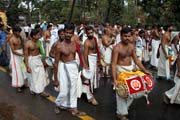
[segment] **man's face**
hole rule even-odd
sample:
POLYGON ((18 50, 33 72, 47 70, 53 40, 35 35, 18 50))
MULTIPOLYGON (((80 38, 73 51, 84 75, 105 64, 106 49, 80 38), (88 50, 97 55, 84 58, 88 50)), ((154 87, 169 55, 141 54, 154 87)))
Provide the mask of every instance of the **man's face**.
POLYGON ((126 44, 127 44, 132 40, 132 36, 131 32, 127 33, 122 34, 121 38, 123 43, 126 44))
POLYGON ((65 29, 65 40, 67 40, 71 41, 71 37, 73 36, 74 32, 73 30, 69 29, 65 29))
POLYGON ((63 31, 59 33, 59 37, 62 42, 65 38, 65 34, 64 31, 63 31))
POLYGON ((88 39, 93 39, 93 37, 94 31, 92 30, 88 30, 86 34, 87 34, 88 39))
POLYGON ((38 40, 41 36, 41 35, 40 31, 38 34, 34 35, 34 39, 38 40))
POLYGON ((172 32, 173 30, 173 26, 170 26, 169 28, 169 32, 172 32))

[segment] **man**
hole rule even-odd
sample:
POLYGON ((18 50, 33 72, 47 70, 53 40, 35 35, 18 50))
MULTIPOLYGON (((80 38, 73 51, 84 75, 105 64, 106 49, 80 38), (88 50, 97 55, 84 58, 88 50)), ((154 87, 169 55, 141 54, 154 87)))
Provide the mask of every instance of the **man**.
POLYGON ((62 29, 58 30, 58 32, 59 40, 55 42, 52 46, 51 51, 50 49, 49 55, 50 57, 55 58, 55 49, 58 43, 62 42, 65 38, 64 31, 64 29, 62 29))
POLYGON ((60 90, 59 95, 58 95, 56 100, 55 101, 57 108, 56 106, 55 112, 58 113, 60 112, 59 108, 66 109, 70 112, 71 112, 72 115, 79 116, 85 115, 85 113, 84 112, 80 112, 77 108, 77 92, 76 94, 78 75, 78 65, 76 60, 75 59, 75 55, 77 50, 76 45, 77 44, 73 41, 71 41, 71 39, 74 33, 74 25, 72 24, 66 24, 64 29, 65 33, 65 38, 63 42, 57 44, 56 48, 55 49, 55 55, 54 74, 54 85, 57 86, 55 87, 60 86, 60 90))
MULTIPOLYGON (((50 57, 49 58, 45 58, 49 60, 50 63, 51 61, 52 65, 54 64, 55 52, 56 45, 57 47, 58 45, 58 44, 62 42, 62 40, 63 42, 65 37, 64 33, 64 29, 62 29, 58 30, 58 32, 59 40, 55 42, 52 46, 50 51, 49 54, 50 57)), ((53 79, 53 73, 52 75, 53 71, 53 67, 54 66, 47 65, 50 67, 46 70, 48 71, 48 75, 50 80, 53 79)), ((47 62, 46 64, 48 64, 47 62)))
POLYGON ((173 26, 171 25, 167 25, 165 29, 166 32, 164 34, 161 42, 161 46, 159 50, 160 55, 158 63, 158 73, 157 73, 159 78, 163 78, 162 77, 168 80, 169 78, 170 80, 170 67, 169 60, 170 56, 169 52, 171 49, 171 33, 173 29, 173 26))
POLYGON ((13 28, 13 34, 9 40, 10 47, 12 52, 11 55, 11 60, 12 64, 11 62, 12 68, 12 86, 17 88, 18 93, 19 92, 22 92, 21 87, 24 85, 25 81, 24 81, 26 77, 24 73, 25 73, 23 58, 24 57, 23 52, 23 41, 20 35, 21 29, 21 28, 17 26, 13 28))
POLYGON ((51 35, 52 25, 49 24, 47 27, 47 30, 45 31, 43 36, 44 38, 45 45, 46 57, 49 57, 50 45, 50 41, 51 35))
POLYGON ((170 89, 171 90, 166 91, 164 95, 163 100, 166 104, 170 104, 168 103, 173 104, 180 104, 180 91, 179 93, 180 89, 180 52, 178 51, 177 63, 177 67, 176 72, 174 78, 175 86, 170 89))
POLYGON ((103 67, 104 78, 105 77, 109 75, 109 67, 111 63, 111 59, 112 49, 113 39, 115 39, 115 35, 114 37, 112 31, 111 32, 109 28, 105 28, 104 35, 103 33, 102 39, 102 43, 100 48, 101 54, 101 63, 103 67))
POLYGON ((84 44, 84 59, 85 65, 87 65, 89 70, 91 71, 92 75, 90 80, 85 80, 83 84, 83 92, 85 92, 87 96, 88 101, 94 105, 98 105, 98 103, 94 97, 95 96, 91 93, 93 93, 93 89, 98 87, 99 84, 97 78, 97 62, 99 58, 99 53, 97 41, 95 37, 92 35, 94 34, 93 27, 89 26, 86 27, 86 32, 87 38, 84 44))
POLYGON ((32 78, 30 82, 30 88, 31 94, 35 94, 33 93, 39 94, 45 97, 48 97, 49 95, 48 93, 44 92, 45 88, 49 83, 49 80, 47 78, 43 64, 41 60, 40 49, 39 44, 38 46, 38 41, 40 37, 40 30, 38 29, 33 29, 30 34, 31 38, 31 40, 27 41, 27 43, 25 45, 24 56, 25 54, 25 62, 27 70, 27 72, 31 74, 32 78))
POLYGON ((6 40, 6 34, 4 30, 4 26, 1 16, 0 19, 0 52, 1 54, 1 50, 6 40))
POLYGON ((144 45, 143 47, 144 34, 144 30, 140 30, 138 33, 138 36, 136 42, 136 53, 140 61, 144 60, 143 59, 143 53, 144 45))
MULTIPOLYGON (((134 43, 133 45, 130 41, 134 38, 132 38, 132 32, 130 28, 128 27, 126 27, 122 29, 121 34, 121 42, 120 42, 113 48, 112 57, 112 74, 114 82, 114 87, 118 86, 117 85, 117 75, 121 72, 128 71, 132 71, 134 66, 132 65, 132 61, 144 72, 149 74, 149 73, 144 67, 138 58, 136 54, 135 48, 134 43)), ((117 110, 116 112, 118 117, 122 120, 128 120, 127 116, 128 114, 128 109, 131 104, 133 100, 133 98, 127 97, 129 98, 125 98, 118 96, 116 93, 117 110)))
POLYGON ((157 26, 155 25, 154 24, 152 31, 151 36, 152 34, 152 38, 151 45, 152 51, 150 65, 151 63, 152 67, 156 69, 158 67, 158 63, 157 52, 159 47, 160 41, 161 43, 160 38, 160 34, 157 26))

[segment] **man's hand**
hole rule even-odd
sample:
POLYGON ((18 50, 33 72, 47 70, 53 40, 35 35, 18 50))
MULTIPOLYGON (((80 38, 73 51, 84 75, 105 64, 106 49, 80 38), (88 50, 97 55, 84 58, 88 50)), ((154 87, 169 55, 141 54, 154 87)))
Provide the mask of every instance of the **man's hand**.
POLYGON ((169 59, 169 56, 167 55, 164 56, 166 57, 164 58, 169 59))
POLYGON ((54 80, 53 83, 54 86, 57 87, 59 86, 59 81, 58 80, 54 80))
POLYGON ((27 67, 27 72, 30 73, 32 72, 30 67, 27 67))
POLYGON ((144 73, 149 75, 152 76, 152 75, 149 71, 145 70, 144 73))
POLYGON ((117 81, 114 81, 113 86, 113 90, 115 90, 118 84, 117 85, 117 81))
POLYGON ((180 72, 178 72, 177 74, 177 78, 178 76, 180 79, 180 72))

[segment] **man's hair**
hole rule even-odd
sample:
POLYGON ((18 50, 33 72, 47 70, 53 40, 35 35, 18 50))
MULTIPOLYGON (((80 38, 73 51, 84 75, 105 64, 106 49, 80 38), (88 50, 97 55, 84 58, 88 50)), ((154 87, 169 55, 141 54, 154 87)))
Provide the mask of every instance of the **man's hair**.
POLYGON ((169 27, 173 26, 173 24, 168 24, 164 26, 164 30, 167 31, 169 27))
POLYGON ((121 35, 126 34, 130 32, 132 35, 132 29, 129 27, 124 27, 123 29, 122 27, 121 34, 121 35))
POLYGON ((34 28, 35 29, 40 29, 41 28, 40 25, 36 24, 34 28))
POLYGON ((13 26, 13 33, 16 32, 21 32, 22 30, 19 26, 15 26, 14 28, 13 26))
POLYGON ((40 31, 39 29, 32 29, 31 33, 30 34, 31 39, 33 36, 38 34, 40 31))
POLYGON ((48 24, 47 26, 47 30, 48 29, 53 26, 50 24, 48 24))
POLYGON ((73 30, 74 32, 75 27, 73 23, 66 23, 64 29, 65 30, 73 30))
POLYGON ((86 33, 88 32, 86 31, 93 30, 94 30, 92 26, 88 26, 85 28, 86 33))
POLYGON ((62 32, 64 32, 64 29, 59 29, 58 31, 58 35, 62 32))

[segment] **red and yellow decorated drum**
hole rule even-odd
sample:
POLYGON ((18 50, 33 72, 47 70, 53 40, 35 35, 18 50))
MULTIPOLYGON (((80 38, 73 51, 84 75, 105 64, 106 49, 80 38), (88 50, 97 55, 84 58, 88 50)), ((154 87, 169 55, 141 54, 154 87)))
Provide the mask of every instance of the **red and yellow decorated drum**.
POLYGON ((145 94, 149 93, 153 88, 154 87, 154 83, 153 80, 150 75, 144 74, 144 73, 140 71, 135 71, 137 72, 123 72, 118 75, 118 79, 117 80, 118 84, 116 88, 116 91, 119 96, 124 97, 132 96, 134 98, 138 98, 144 95, 145 94))

